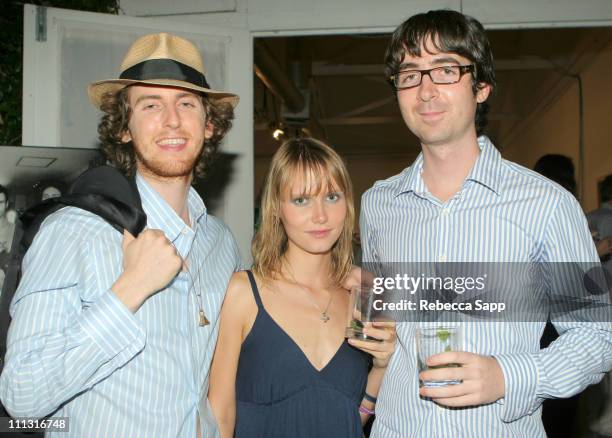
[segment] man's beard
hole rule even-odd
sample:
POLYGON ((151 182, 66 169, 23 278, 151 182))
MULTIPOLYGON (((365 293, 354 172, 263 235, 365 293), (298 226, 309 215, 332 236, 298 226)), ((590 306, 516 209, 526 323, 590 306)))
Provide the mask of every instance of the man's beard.
POLYGON ((203 147, 199 154, 198 154, 188 159, 178 160, 151 159, 144 156, 135 149, 138 165, 139 172, 145 174, 162 178, 182 178, 191 176, 202 154, 203 147))

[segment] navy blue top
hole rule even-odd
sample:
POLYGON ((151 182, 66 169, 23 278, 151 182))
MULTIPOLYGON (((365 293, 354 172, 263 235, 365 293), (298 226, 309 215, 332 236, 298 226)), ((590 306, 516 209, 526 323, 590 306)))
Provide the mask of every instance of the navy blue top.
POLYGON ((274 321, 264 308, 252 273, 247 271, 258 310, 254 325, 242 344, 237 372, 236 387, 236 438, 363 438, 363 433, 358 409, 366 387, 369 358, 367 354, 350 346, 345 340, 328 364, 318 372, 291 337, 274 321))

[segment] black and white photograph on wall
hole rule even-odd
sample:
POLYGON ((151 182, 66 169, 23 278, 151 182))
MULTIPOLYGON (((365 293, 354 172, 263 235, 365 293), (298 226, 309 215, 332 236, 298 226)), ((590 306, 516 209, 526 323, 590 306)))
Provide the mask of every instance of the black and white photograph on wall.
POLYGON ((21 256, 16 255, 21 237, 21 217, 27 211, 42 202, 60 197, 68 188, 70 184, 98 155, 98 150, 72 148, 50 147, 0 146, 0 225, 0 302, 4 302, 1 296, 7 293, 12 296, 18 279, 11 271, 11 260, 21 256))
POLYGON ((4 186, 0 186, 0 290, 1 292, 6 273, 6 269, 11 249, 14 231, 16 216, 16 212, 9 208, 9 195, 8 191, 4 186))

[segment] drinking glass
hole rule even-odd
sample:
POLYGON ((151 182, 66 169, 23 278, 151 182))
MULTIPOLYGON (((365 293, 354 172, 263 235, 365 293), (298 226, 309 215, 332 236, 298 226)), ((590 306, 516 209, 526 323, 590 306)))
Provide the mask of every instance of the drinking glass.
POLYGON ((347 324, 345 332, 345 337, 350 338, 375 342, 380 342, 380 340, 370 336, 366 335, 363 331, 364 326, 373 321, 377 321, 378 312, 374 309, 373 302, 378 296, 371 287, 363 286, 351 289, 348 303, 347 324))
MULTIPOLYGON (((458 367, 459 364, 450 363, 431 367, 426 364, 427 358, 433 355, 450 351, 459 351, 461 344, 461 335, 459 327, 442 326, 436 327, 418 327, 416 333, 416 340, 417 358, 419 373, 426 370, 443 368, 458 367)), ((458 380, 438 380, 436 381, 420 381, 420 386, 432 387, 436 387, 462 383, 458 380)))

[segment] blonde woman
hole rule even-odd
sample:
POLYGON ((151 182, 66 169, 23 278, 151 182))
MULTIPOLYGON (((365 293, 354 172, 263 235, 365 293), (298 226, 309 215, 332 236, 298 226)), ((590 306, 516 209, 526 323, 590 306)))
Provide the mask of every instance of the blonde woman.
POLYGON ((367 329, 369 334, 383 342, 347 341, 344 337, 349 293, 341 287, 352 268, 352 237, 355 216, 351 183, 342 159, 328 145, 313 139, 294 139, 284 143, 274 156, 263 190, 261 206, 261 222, 252 246, 254 262, 253 271, 236 273, 231 279, 221 313, 220 332, 211 370, 209 398, 218 422, 222 438, 264 438, 363 437, 362 424, 374 410, 378 390, 395 344, 395 329, 378 323, 367 329), (368 374, 370 354, 372 358, 372 367, 368 374))

